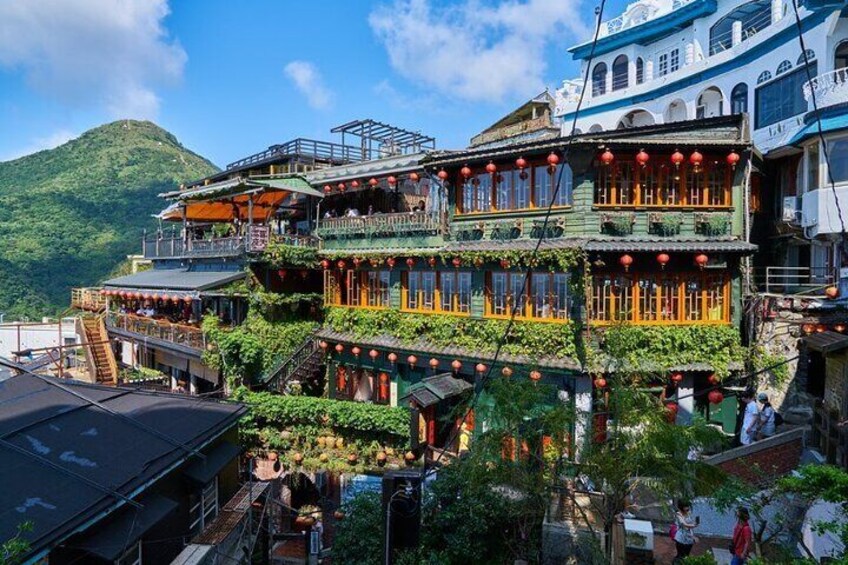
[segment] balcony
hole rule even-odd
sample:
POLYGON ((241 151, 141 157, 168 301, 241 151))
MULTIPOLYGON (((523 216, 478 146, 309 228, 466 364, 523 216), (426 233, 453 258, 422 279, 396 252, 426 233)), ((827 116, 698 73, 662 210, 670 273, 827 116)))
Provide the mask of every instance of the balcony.
POLYGON ((258 253, 263 251, 271 241, 288 245, 314 247, 318 247, 318 241, 315 237, 293 234, 272 234, 270 226, 251 226, 246 235, 197 239, 186 239, 175 230, 147 235, 143 238, 143 255, 145 259, 188 258, 203 258, 236 257, 249 253, 258 253))
POLYGON ((100 311, 106 307, 106 296, 100 294, 100 288, 73 288, 71 291, 71 307, 88 311, 100 311))
POLYGON ((837 186, 835 191, 828 188, 823 188, 808 192, 802 196, 802 218, 801 225, 804 229, 807 236, 811 238, 820 235, 841 233, 843 223, 848 227, 848 209, 842 208, 842 216, 840 221, 839 204, 848 201, 848 186, 837 186))
POLYGON ((823 108, 848 102, 848 69, 842 68, 818 76, 806 83, 803 87, 804 96, 808 103, 808 107, 809 111, 813 111, 813 95, 815 95, 815 101, 818 108, 823 108))
POLYGON ((443 244, 442 236, 447 228, 443 220, 426 213, 415 213, 398 213, 376 214, 369 216, 326 218, 319 221, 316 234, 324 240, 324 248, 337 247, 351 248, 363 245, 370 246, 372 239, 379 238, 384 240, 381 246, 386 247, 385 243, 393 238, 402 238, 401 245, 430 246, 443 244), (437 241, 430 240, 438 237, 437 241))
POLYGON ((108 329, 113 330, 118 330, 167 342, 187 348, 199 351, 205 350, 206 343, 204 334, 200 328, 188 325, 169 322, 170 321, 143 317, 132 314, 113 313, 108 314, 108 329))

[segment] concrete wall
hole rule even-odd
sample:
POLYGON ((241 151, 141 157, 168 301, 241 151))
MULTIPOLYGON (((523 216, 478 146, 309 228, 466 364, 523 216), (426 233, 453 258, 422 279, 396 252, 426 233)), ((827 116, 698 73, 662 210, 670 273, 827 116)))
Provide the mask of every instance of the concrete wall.
POLYGON ((755 485, 764 485, 770 482, 775 478, 789 473, 799 465, 804 447, 806 430, 802 428, 796 428, 756 442, 752 444, 728 450, 706 459, 706 463, 713 465, 733 476, 755 485))
MULTIPOLYGON (((65 340, 71 340, 75 343, 79 342, 73 319, 69 318, 61 322, 53 321, 45 325, 39 322, 17 322, 0 324, 0 356, 11 358, 14 351, 48 347, 54 347, 64 344, 65 340)), ((35 352, 36 356, 44 352, 35 352)))

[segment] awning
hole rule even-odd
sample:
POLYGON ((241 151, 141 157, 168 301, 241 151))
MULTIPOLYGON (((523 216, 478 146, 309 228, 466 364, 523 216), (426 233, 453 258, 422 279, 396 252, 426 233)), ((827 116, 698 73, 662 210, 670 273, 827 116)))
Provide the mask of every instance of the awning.
POLYGON ((183 470, 183 474, 191 480, 199 484, 204 485, 208 483, 231 461, 241 453, 241 448, 229 442, 222 442, 217 445, 204 454, 206 459, 197 459, 187 465, 183 470))
POLYGON ((190 292, 198 292, 223 286, 229 283, 246 277, 246 271, 191 271, 187 269, 153 269, 108 280, 103 283, 104 289, 137 290, 166 290, 190 292))
POLYGON ((441 401, 451 397, 457 396, 473 388, 473 386, 465 380, 453 377, 452 373, 445 373, 423 378, 422 381, 409 387, 407 394, 400 400, 403 401, 410 398, 415 401, 419 407, 425 407, 436 404, 441 401))
MULTIPOLYGON (((822 133, 830 133, 846 129, 848 129, 848 115, 841 113, 837 115, 833 115, 821 118, 821 127, 822 133)), ((809 123, 802 129, 795 134, 788 145, 797 145, 809 138, 818 135, 818 123, 814 116, 809 123)), ((805 116, 805 122, 809 120, 805 116)))
POLYGON ((807 348, 824 354, 835 352, 848 348, 848 336, 837 332, 825 331, 826 332, 816 333, 804 338, 807 348))
POLYGON ((102 526, 98 525, 95 532, 81 541, 73 544, 77 548, 111 562, 120 557, 129 546, 134 543, 150 529, 178 507, 178 503, 161 495, 153 494, 137 500, 143 507, 139 510, 127 507, 118 514, 115 518, 108 521, 102 526))
POLYGON ((252 179, 251 182, 272 188, 305 195, 323 198, 324 194, 320 191, 313 188, 307 181, 300 177, 291 177, 287 178, 265 179, 252 179))

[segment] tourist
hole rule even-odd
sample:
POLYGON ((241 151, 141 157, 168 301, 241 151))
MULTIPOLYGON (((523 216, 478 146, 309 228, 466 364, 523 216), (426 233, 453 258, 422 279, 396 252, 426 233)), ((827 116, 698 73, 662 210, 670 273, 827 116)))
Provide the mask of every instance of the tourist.
POLYGON ((375 211, 373 205, 369 205, 367 211, 366 215, 369 216, 370 216, 374 215, 375 211))
POLYGON ((136 313, 137 315, 145 317, 153 317, 156 313, 151 302, 147 301, 136 313))
POLYGON ((752 530, 749 524, 749 512, 745 507, 740 507, 737 511, 737 522, 734 528, 731 545, 731 550, 732 556, 731 565, 744 565, 749 557, 752 544, 752 530))
POLYGON ((420 213, 424 213, 426 210, 426 204, 424 200, 419 200, 419 202, 415 210, 420 213))
POLYGON ((744 405, 744 410, 740 432, 740 443, 743 445, 748 445, 752 443, 756 433, 756 428, 759 421, 759 411, 754 400, 754 395, 752 391, 747 390, 741 394, 741 400, 744 405))
POLYGON ((699 523, 699 519, 691 517, 691 504, 687 501, 681 499, 678 503, 678 511, 675 516, 676 530, 674 534, 674 539, 676 547, 676 556, 674 562, 678 563, 690 555, 693 547, 697 540, 694 534, 694 530, 699 523))
POLYGON ((768 396, 764 391, 757 394, 757 401, 763 406, 759 411, 758 420, 756 424, 756 432, 755 439, 759 440, 773 436, 775 433, 776 421, 776 414, 774 409, 770 404, 768 396))

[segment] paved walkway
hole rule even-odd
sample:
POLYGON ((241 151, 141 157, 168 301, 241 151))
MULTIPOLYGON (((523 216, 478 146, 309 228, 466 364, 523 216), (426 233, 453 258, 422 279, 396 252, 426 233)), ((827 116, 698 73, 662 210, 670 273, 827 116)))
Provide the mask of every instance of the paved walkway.
MULTIPOLYGON (((654 541, 654 551, 655 563, 658 565, 670 565, 676 555, 676 549, 673 540, 667 535, 655 534, 654 541)), ((726 564, 730 563, 729 552, 726 552, 729 540, 722 538, 699 536, 699 541, 693 549, 692 554, 694 556, 701 555, 709 551, 713 548, 724 550, 727 554, 726 564)), ((719 560, 719 565, 723 565, 721 560, 719 560)))

